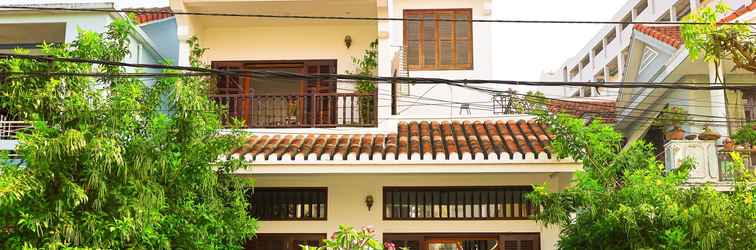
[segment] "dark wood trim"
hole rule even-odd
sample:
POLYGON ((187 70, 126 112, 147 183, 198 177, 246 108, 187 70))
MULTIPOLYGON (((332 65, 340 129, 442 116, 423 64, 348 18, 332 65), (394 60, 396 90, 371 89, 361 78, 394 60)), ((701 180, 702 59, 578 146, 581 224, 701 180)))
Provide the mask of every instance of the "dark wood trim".
MULTIPOLYGON (((425 186, 420 187, 404 186, 384 186, 382 192, 382 200, 381 207, 383 220, 390 221, 473 221, 496 220, 535 220, 529 216, 538 211, 538 208, 534 208, 531 203, 524 198, 524 194, 519 195, 516 201, 514 193, 523 191, 518 189, 527 189, 527 192, 532 191, 532 186, 527 186, 519 185, 517 186, 425 186), (453 206, 455 217, 451 217, 450 200, 448 195, 446 199, 446 217, 434 217, 435 211, 431 202, 431 215, 430 217, 425 214, 425 208, 429 204, 427 195, 423 195, 423 204, 422 218, 409 218, 409 215, 405 216, 400 215, 401 218, 389 217, 387 208, 388 202, 387 195, 387 191, 395 191, 393 190, 414 192, 415 196, 415 208, 419 207, 418 202, 417 193, 422 192, 433 192, 437 191, 458 192, 474 192, 471 197, 464 196, 460 199, 464 201, 469 198, 475 200, 476 193, 480 202, 476 211, 467 211, 467 205, 459 204, 453 206), (512 189, 510 190, 505 190, 503 200, 507 207, 503 209, 503 214, 499 215, 498 209, 493 210, 494 216, 481 217, 483 207, 482 202, 484 200, 488 201, 485 205, 490 208, 491 204, 498 208, 498 203, 492 204, 490 198, 490 193, 484 198, 481 192, 474 191, 501 191, 503 189, 512 189), (464 216, 460 217, 457 207, 462 205, 462 215, 469 213, 474 216, 468 217, 464 216), (517 210, 519 215, 515 215, 515 201, 517 202, 519 209, 517 210), (478 212, 479 217, 474 217, 475 212, 478 212), (507 211, 511 210, 511 216, 507 211)), ((401 204, 405 196, 401 195, 398 200, 401 204)), ((494 196, 495 201, 499 199, 498 192, 494 196)), ((455 195, 454 201, 460 201, 459 197, 455 195)), ((443 196, 437 197, 440 201, 443 196)), ((430 200, 435 200, 435 197, 431 197, 430 200)), ((487 210, 490 216, 492 211, 487 210)), ((401 207, 398 212, 401 214, 401 207)))
POLYGON ((300 248, 297 246, 291 246, 291 248, 277 249, 256 249, 254 245, 258 240, 264 240, 272 238, 283 242, 287 242, 292 243, 297 240, 311 241, 318 240, 321 245, 323 240, 327 238, 327 234, 313 233, 261 233, 263 234, 258 234, 253 238, 247 241, 246 249, 263 250, 297 250, 300 248))
MULTIPOLYGON (((440 70, 470 70, 474 69, 474 58, 473 25, 472 21, 473 17, 473 13, 471 8, 452 8, 450 9, 406 9, 402 12, 405 18, 409 15, 417 15, 417 18, 423 20, 419 21, 418 36, 418 65, 413 65, 409 64, 409 59, 407 59, 408 69, 422 71, 429 70, 435 71, 440 70), (457 58, 457 46, 456 21, 452 26, 451 36, 452 44, 452 53, 451 57, 452 61, 452 65, 442 65, 440 51, 440 23, 439 14, 452 14, 452 19, 456 19, 456 14, 463 13, 467 15, 470 20, 468 23, 467 45, 467 57, 468 63, 464 64, 459 64, 456 62, 457 58), (434 33, 435 37, 435 61, 434 65, 426 65, 424 59, 425 54, 423 42, 424 42, 424 14, 434 14, 435 29, 434 33)), ((403 45, 405 50, 409 48, 408 31, 409 21, 403 21, 403 45)))
MULTIPOLYGON (((255 190, 270 191, 319 191, 324 193, 325 197, 323 205, 324 213, 324 218, 258 218, 258 221, 328 221, 328 200, 329 202, 328 187, 254 187, 250 189, 251 192, 255 192, 255 190)), ((254 205, 255 201, 251 201, 251 204, 254 205)), ((251 193, 248 195, 251 197, 251 193)))
POLYGON ((497 233, 488 233, 384 233, 383 238, 384 242, 389 241, 417 241, 421 250, 427 250, 427 244, 436 241, 469 240, 494 240, 499 242, 499 249, 523 249, 521 245, 522 241, 532 241, 533 243, 531 250, 540 250, 540 232, 509 233, 505 232, 497 233), (505 248, 505 241, 516 241, 518 245, 516 248, 505 248))

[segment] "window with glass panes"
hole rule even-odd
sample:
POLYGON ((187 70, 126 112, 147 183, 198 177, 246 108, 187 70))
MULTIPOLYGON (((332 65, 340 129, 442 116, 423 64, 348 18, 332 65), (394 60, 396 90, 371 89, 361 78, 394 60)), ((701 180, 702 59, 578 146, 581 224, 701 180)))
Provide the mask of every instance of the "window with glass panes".
POLYGON ((502 187, 384 187, 383 210, 385 220, 467 220, 490 219, 526 219, 537 212, 537 207, 526 199, 526 195, 533 190, 530 186, 504 186, 502 187))
POLYGON ((473 69, 472 9, 433 9, 431 10, 404 10, 404 17, 409 20, 404 21, 404 45, 407 55, 407 63, 410 70, 452 70, 473 69))
POLYGON ((250 193, 250 214, 255 217, 261 220, 326 220, 327 216, 327 188, 255 188, 250 193))

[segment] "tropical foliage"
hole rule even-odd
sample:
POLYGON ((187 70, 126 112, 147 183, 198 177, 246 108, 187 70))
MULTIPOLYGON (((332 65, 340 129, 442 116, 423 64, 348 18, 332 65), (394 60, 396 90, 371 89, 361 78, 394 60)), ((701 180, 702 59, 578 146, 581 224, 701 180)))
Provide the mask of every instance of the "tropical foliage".
MULTIPOLYGON (((238 161, 217 161, 219 156, 241 142, 235 134, 218 135, 217 130, 222 127, 219 119, 220 109, 207 98, 208 79, 196 77, 168 77, 148 81, 130 77, 88 77, 37 73, 92 73, 121 74, 128 71, 122 67, 58 61, 38 61, 14 58, 0 60, 0 72, 10 75, 0 87, 1 107, 15 116, 31 122, 34 128, 19 136, 21 143, 17 150, 23 157, 22 162, 2 161, 0 180, 0 245, 6 249, 36 248, 53 249, 241 249, 244 242, 254 234, 257 222, 248 216, 244 181, 230 174, 242 164, 238 161)), ((51 56, 122 62, 128 54, 129 34, 134 25, 126 19, 113 22, 105 34, 81 30, 77 41, 64 45, 47 45, 42 48, 43 53, 51 56)), ((192 40, 193 66, 202 66, 197 58, 205 50, 196 46, 196 40, 192 40)))
POLYGON ((368 227, 364 227, 358 230, 346 225, 340 225, 338 230, 332 235, 330 239, 323 240, 323 246, 319 247, 306 246, 302 246, 303 249, 308 250, 385 250, 396 250, 397 248, 392 243, 380 244, 382 243, 375 238, 375 232, 373 228, 369 226, 368 227))
POLYGON ((738 169, 732 192, 719 192, 709 185, 697 186, 685 185, 689 171, 694 163, 689 161, 676 170, 665 171, 663 165, 656 161, 653 146, 642 141, 635 142, 623 149, 622 136, 607 125, 596 121, 586 126, 583 120, 564 115, 544 115, 538 118, 550 127, 555 136, 550 147, 558 157, 568 157, 581 162, 584 170, 577 173, 573 186, 558 192, 549 192, 547 186, 536 186, 528 198, 544 208, 535 218, 548 224, 561 226, 559 249, 756 249, 756 205, 752 175, 743 169, 743 164, 738 154, 733 154, 734 164, 738 169))
POLYGON ((735 68, 739 68, 756 73, 756 37, 751 30, 749 25, 723 25, 719 22, 722 15, 730 12, 730 8, 724 3, 720 3, 714 8, 706 7, 695 11, 683 19, 682 22, 695 23, 706 23, 706 25, 696 24, 685 24, 681 26, 681 34, 686 47, 690 52, 692 59, 696 59, 700 58, 702 54, 705 61, 721 65, 721 60, 730 60, 735 63, 735 68))

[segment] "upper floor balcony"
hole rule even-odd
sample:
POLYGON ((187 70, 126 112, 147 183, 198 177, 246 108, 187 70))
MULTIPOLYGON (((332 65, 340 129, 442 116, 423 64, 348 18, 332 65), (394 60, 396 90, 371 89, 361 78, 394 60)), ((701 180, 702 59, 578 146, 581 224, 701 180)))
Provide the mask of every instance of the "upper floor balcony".
MULTIPOLYGON (((697 184, 710 183, 719 190, 729 190, 732 186, 732 182, 738 174, 743 174, 738 172, 731 157, 731 151, 727 151, 718 149, 714 141, 696 140, 675 140, 668 142, 665 146, 665 164, 667 169, 671 169, 678 168, 686 159, 690 159, 694 161, 695 166, 690 170, 688 184, 697 184)), ((741 154, 746 170, 756 175, 756 166, 753 165, 752 157, 756 156, 750 149, 735 151, 741 154)))
MULTIPOLYGON (((270 75, 257 77, 237 76, 225 76, 219 77, 211 95, 212 99, 228 108, 228 116, 222 118, 227 124, 234 119, 243 120, 246 128, 304 128, 327 127, 377 127, 378 92, 362 93, 356 90, 354 81, 338 81, 333 79, 303 78, 270 75)), ((303 61, 232 61, 214 62, 212 67, 223 70, 236 70, 249 69, 295 73, 303 75, 323 73, 335 73, 336 60, 307 60, 303 61)))
POLYGON ((19 143, 17 135, 32 126, 28 123, 23 121, 17 121, 5 120, 8 119, 0 114, 0 151, 10 151, 10 157, 13 158, 18 157, 15 153, 16 147, 19 143))

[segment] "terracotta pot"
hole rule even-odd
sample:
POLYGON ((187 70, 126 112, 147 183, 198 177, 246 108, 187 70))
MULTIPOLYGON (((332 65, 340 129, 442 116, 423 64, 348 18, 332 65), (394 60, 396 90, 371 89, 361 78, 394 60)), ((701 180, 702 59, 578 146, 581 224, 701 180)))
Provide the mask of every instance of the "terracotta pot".
POLYGON ((716 140, 720 138, 721 136, 720 134, 715 131, 714 131, 707 127, 705 127, 698 137, 702 140, 716 140))
POLYGON ((733 151, 735 147, 734 141, 729 138, 725 138, 723 141, 723 147, 725 151, 733 151))
POLYGON ((674 129, 665 133, 665 136, 667 140, 681 140, 684 138, 685 134, 683 130, 677 127, 674 128, 674 129))
POLYGON ((751 153, 756 153, 756 145, 753 145, 751 148, 751 153))

